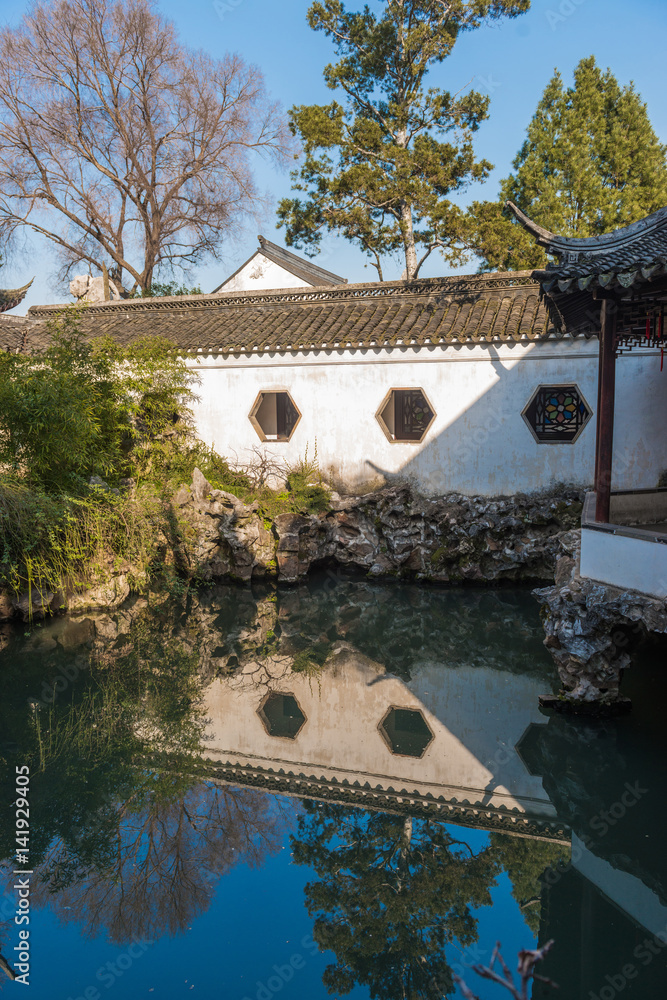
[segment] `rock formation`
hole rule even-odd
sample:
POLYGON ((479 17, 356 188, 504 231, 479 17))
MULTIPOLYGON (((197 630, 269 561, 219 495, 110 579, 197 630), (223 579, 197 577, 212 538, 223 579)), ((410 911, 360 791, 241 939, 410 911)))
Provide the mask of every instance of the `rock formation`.
POLYGON ((290 584, 306 576, 313 567, 332 563, 376 578, 397 577, 443 583, 545 580, 553 578, 557 558, 562 551, 558 539, 580 521, 581 493, 574 489, 563 489, 559 493, 499 498, 468 497, 452 494, 435 500, 418 495, 407 485, 390 487, 364 496, 339 498, 333 493, 330 510, 324 514, 281 513, 269 522, 260 515, 257 503, 247 505, 229 493, 213 489, 197 469, 191 487, 182 486, 173 501, 175 517, 180 526, 180 539, 176 547, 176 566, 183 574, 206 580, 225 577, 246 581, 257 576, 276 576, 279 581, 290 584))
POLYGON ((105 295, 104 276, 78 275, 70 282, 69 289, 71 294, 80 302, 94 303, 103 302, 108 300, 117 301, 125 297, 124 289, 112 279, 108 279, 109 296, 105 295))
POLYGON ((615 701, 618 697, 622 671, 630 665, 633 650, 648 633, 667 633, 667 603, 630 590, 623 590, 581 577, 579 573, 581 531, 574 530, 560 536, 558 542, 562 552, 557 562, 554 585, 534 592, 543 605, 543 619, 546 635, 545 644, 550 650, 563 685, 565 698, 571 701, 604 703, 615 701))
MULTIPOLYGON (((418 495, 407 485, 390 487, 364 496, 341 498, 332 493, 331 509, 321 514, 281 513, 272 520, 262 514, 257 503, 246 504, 228 492, 214 489, 197 469, 191 486, 182 486, 171 500, 171 532, 156 539, 156 563, 175 569, 184 578, 195 581, 234 580, 243 583, 266 576, 282 583, 295 583, 320 566, 337 566, 373 579, 398 578, 444 584, 543 581, 553 579, 557 559, 562 552, 561 539, 579 522, 582 499, 578 490, 566 489, 550 494, 498 498, 468 497, 452 494, 435 500, 418 495)), ((123 566, 108 580, 93 582, 87 590, 64 594, 34 592, 0 602, 0 622, 13 616, 27 620, 66 610, 77 615, 94 608, 116 608, 126 599, 138 574, 136 567, 123 566)))

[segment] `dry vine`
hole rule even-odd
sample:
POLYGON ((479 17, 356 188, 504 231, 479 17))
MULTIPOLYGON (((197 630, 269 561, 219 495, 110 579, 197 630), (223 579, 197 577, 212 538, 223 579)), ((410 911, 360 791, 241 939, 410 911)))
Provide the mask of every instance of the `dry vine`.
MULTIPOLYGON (((504 960, 500 952, 500 943, 496 942, 489 966, 475 965, 471 968, 479 977, 490 980, 506 988, 515 1000, 529 1000, 528 993, 528 986, 531 980, 542 982, 554 988, 558 988, 557 984, 535 972, 535 966, 547 955, 554 943, 551 939, 540 949, 522 949, 519 953, 518 971, 521 981, 518 986, 515 982, 514 977, 504 960), (497 959, 502 971, 502 975, 493 968, 497 959)), ((455 975, 454 980, 460 987, 463 997, 467 1000, 481 1000, 460 977, 455 975)))

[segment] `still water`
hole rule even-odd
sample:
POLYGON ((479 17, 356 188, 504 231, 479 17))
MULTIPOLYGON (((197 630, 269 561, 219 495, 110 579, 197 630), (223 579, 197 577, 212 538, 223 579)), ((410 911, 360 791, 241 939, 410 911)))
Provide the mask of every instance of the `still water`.
POLYGON ((461 975, 480 1000, 510 994, 475 974, 473 965, 489 963, 496 940, 513 970, 518 950, 556 941, 539 970, 561 989, 535 982, 527 995, 575 1000, 653 999, 666 996, 667 895, 664 653, 649 647, 625 680, 635 711, 620 720, 590 721, 539 712, 538 696, 556 689, 534 599, 524 590, 432 590, 406 585, 385 585, 331 576, 291 589, 217 587, 165 598, 140 599, 117 612, 0 630, 0 875, 0 948, 11 968, 27 955, 29 990, 0 970, 5 995, 54 1000, 215 998, 219 1000, 323 1000, 328 996, 393 1000, 463 996, 454 976, 461 975), (16 791, 18 776, 29 801, 29 836, 20 823, 19 848, 30 852, 17 866, 16 791), (30 922, 14 922, 16 907, 30 922))

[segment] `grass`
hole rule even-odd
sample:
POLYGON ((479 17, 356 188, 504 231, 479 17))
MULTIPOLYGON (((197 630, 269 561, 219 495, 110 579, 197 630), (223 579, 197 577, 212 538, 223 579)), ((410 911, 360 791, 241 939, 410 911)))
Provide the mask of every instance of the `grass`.
POLYGON ((131 497, 93 489, 85 496, 51 495, 10 476, 1 476, 0 481, 0 586, 14 594, 57 592, 107 580, 122 567, 132 567, 140 578, 145 573, 153 557, 155 534, 160 521, 160 500, 154 491, 143 489, 131 497))
POLYGON ((166 483, 171 489, 190 482, 195 468, 199 469, 213 488, 231 493, 247 504, 257 503, 259 514, 270 524, 279 514, 288 512, 306 514, 326 513, 331 507, 329 490, 323 485, 316 453, 314 459, 309 459, 307 449, 304 457, 294 465, 281 467, 267 463, 260 454, 256 461, 243 468, 233 468, 227 461, 200 441, 173 451, 171 456, 166 455, 162 464, 166 483), (277 479, 282 479, 285 486, 277 487, 269 484, 277 479))
POLYGON ((105 582, 121 570, 128 572, 132 589, 138 589, 155 567, 156 535, 171 535, 169 499, 180 485, 190 482, 197 466, 214 488, 230 492, 248 504, 256 503, 258 513, 268 527, 280 513, 320 514, 330 510, 330 493, 321 481, 316 457, 309 461, 307 453, 301 461, 284 470, 285 486, 277 488, 269 485, 267 470, 250 467, 246 470, 234 469, 226 460, 200 442, 169 442, 156 445, 161 454, 153 458, 152 467, 161 471, 141 481, 131 495, 108 490, 83 488, 79 493, 49 492, 14 475, 0 475, 0 589, 17 596, 27 593, 31 603, 36 595, 64 593, 105 582))

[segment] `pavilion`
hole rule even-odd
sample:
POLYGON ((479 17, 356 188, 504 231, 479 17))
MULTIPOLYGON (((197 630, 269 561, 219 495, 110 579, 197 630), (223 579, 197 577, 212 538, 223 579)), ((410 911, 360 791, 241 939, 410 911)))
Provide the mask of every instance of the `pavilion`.
MULTIPOLYGON (((594 493, 588 494, 582 518, 581 575, 601 582, 662 598, 667 597, 667 490, 662 483, 667 463, 667 443, 660 468, 655 468, 655 489, 612 491, 612 475, 623 456, 614 453, 614 430, 616 391, 616 362, 619 354, 639 348, 656 349, 656 362, 663 371, 667 331, 664 312, 667 305, 667 208, 612 233, 586 238, 568 238, 556 235, 536 224, 511 202, 506 205, 554 261, 532 275, 538 281, 556 326, 599 338, 598 394, 594 493)), ((655 399, 655 421, 664 423, 667 406, 666 392, 655 399)))

